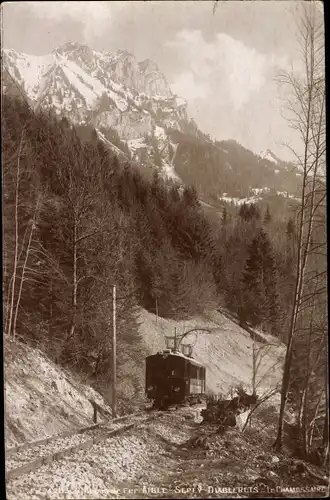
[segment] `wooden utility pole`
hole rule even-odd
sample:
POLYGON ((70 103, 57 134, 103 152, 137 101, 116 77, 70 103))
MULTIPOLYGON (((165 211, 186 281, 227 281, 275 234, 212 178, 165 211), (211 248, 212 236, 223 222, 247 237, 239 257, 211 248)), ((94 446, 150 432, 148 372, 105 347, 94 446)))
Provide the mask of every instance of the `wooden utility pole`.
POLYGON ((157 295, 155 300, 156 306, 156 326, 158 322, 158 304, 157 295))
POLYGON ((116 285, 113 285, 113 289, 112 293, 113 297, 113 324, 112 345, 112 418, 116 418, 117 414, 116 403, 116 285))

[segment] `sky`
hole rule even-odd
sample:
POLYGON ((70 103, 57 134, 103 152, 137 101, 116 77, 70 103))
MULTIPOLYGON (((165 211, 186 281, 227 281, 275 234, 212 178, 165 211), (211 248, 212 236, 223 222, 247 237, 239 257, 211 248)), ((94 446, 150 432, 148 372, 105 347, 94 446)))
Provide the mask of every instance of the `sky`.
POLYGON ((155 61, 165 76, 174 92, 188 101, 188 116, 194 118, 199 127, 213 138, 220 140, 232 138, 257 153, 268 148, 283 159, 292 159, 291 152, 282 144, 287 143, 296 149, 300 148, 299 140, 283 117, 283 102, 275 79, 280 71, 299 67, 299 59, 295 18, 300 1, 218 1, 215 10, 213 1, 158 1, 108 1, 9 2, 3 3, 2 34, 3 47, 34 55, 44 54, 69 41, 83 43, 96 50, 113 51, 120 48, 132 52, 138 60, 149 58, 155 61))

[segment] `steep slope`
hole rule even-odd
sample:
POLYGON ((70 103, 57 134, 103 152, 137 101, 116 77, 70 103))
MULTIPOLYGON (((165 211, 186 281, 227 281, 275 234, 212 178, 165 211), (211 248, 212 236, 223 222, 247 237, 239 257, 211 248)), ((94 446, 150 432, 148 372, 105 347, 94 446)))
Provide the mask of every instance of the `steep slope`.
MULTIPOLYGON (((93 410, 89 399, 96 401, 99 405, 111 412, 104 398, 96 391, 50 361, 42 352, 16 340, 16 343, 5 341, 5 425, 6 447, 12 446, 18 443, 38 439, 79 427, 93 425, 93 410)), ((140 318, 140 331, 145 343, 145 355, 157 352, 165 347, 165 336, 173 336, 175 327, 179 334, 190 329, 198 327, 210 328, 211 333, 190 334, 185 342, 195 342, 193 356, 207 367, 207 392, 227 394, 234 387, 241 383, 249 388, 252 374, 252 341, 248 333, 220 313, 215 312, 204 317, 194 318, 185 322, 178 322, 161 318, 142 310, 140 318)), ((281 375, 281 365, 284 348, 278 341, 272 340, 278 345, 268 348, 257 379, 260 383, 259 391, 263 391, 276 385, 281 375)), ((118 375, 118 388, 133 404, 138 402, 143 394, 132 396, 130 388, 134 379, 144 379, 145 367, 144 358, 139 365, 123 367, 118 375)), ((124 402, 119 402, 119 410, 124 402)))
POLYGON ((111 411, 103 397, 89 386, 76 379, 70 374, 49 360, 42 352, 16 340, 15 343, 5 340, 4 351, 5 405, 5 430, 6 448, 24 442, 46 437, 80 427, 88 426, 93 424, 93 409, 89 399, 92 399, 102 407, 111 411))
MULTIPOLYGON (((202 332, 189 334, 183 342, 194 344, 193 357, 205 365, 207 369, 206 385, 209 392, 227 394, 233 388, 241 383, 250 388, 252 376, 252 356, 253 342, 250 335, 246 331, 222 314, 218 312, 209 313, 203 317, 198 317, 185 321, 178 322, 169 319, 157 318, 154 314, 145 311, 141 312, 141 321, 140 332, 146 344, 147 353, 154 353, 165 348, 165 336, 174 336, 175 327, 178 335, 196 328, 210 329, 210 333, 202 332)), ((276 386, 281 376, 281 369, 284 352, 284 345, 274 338, 268 337, 272 346, 265 346, 265 355, 257 377, 257 381, 262 391, 276 386)), ((255 347, 263 349, 262 345, 257 342, 255 347)))
MULTIPOLYGON (((7 72, 20 90, 24 91, 29 101, 34 105, 55 109, 57 114, 65 115, 76 124, 92 125, 100 133, 115 130, 122 140, 126 142, 131 153, 132 159, 145 163, 158 154, 159 158, 158 167, 165 173, 171 162, 173 146, 164 131, 164 127, 180 128, 180 122, 186 119, 186 101, 173 94, 164 76, 154 62, 147 60, 137 62, 133 55, 123 49, 114 53, 98 52, 78 43, 68 43, 44 56, 35 56, 19 53, 14 50, 4 50, 3 59, 7 83, 3 91, 10 91, 13 87, 7 72)), ((108 145, 112 147, 111 140, 108 145)))

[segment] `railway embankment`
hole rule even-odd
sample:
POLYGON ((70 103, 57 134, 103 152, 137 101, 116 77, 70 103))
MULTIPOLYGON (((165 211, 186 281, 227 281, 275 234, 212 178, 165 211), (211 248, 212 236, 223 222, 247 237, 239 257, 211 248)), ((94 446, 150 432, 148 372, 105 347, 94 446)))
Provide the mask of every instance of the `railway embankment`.
MULTIPOLYGON (((102 395, 80 379, 49 360, 40 350, 28 346, 20 341, 10 342, 5 339, 4 346, 5 404, 5 427, 6 447, 44 438, 93 424, 93 408, 90 401, 94 401, 106 411, 101 420, 111 413, 111 409, 102 395)), ((195 327, 209 328, 211 333, 192 334, 187 340, 195 343, 193 356, 205 365, 207 370, 206 381, 207 390, 216 394, 220 393, 227 395, 233 387, 242 384, 248 389, 252 379, 253 367, 253 341, 248 333, 222 314, 215 312, 203 317, 197 317, 185 322, 177 322, 161 318, 142 310, 140 320, 140 333, 145 343, 145 356, 164 348, 164 337, 173 335, 176 327, 178 335, 195 327)), ((262 390, 276 386, 281 376, 280 366, 284 348, 279 343, 266 347, 257 378, 257 382, 262 390)), ((138 379, 143 381, 145 368, 142 356, 138 365, 122 367, 117 385, 123 388, 127 387, 126 396, 133 404, 135 399, 132 380, 138 379)), ((125 409, 119 413, 126 413, 125 409)))

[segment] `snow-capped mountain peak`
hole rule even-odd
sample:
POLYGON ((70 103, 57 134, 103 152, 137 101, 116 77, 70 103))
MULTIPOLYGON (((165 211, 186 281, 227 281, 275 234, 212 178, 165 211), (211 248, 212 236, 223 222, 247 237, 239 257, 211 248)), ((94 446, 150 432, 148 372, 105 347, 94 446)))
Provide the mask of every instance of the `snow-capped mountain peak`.
POLYGON ((280 163, 282 161, 269 149, 267 149, 260 152, 259 155, 261 158, 267 160, 276 164, 280 163))
MULTIPOLYGON (((24 93, 33 106, 54 109, 57 114, 66 116, 74 124, 92 126, 103 142, 125 161, 131 160, 156 169, 165 176, 181 183, 177 173, 181 170, 182 182, 186 182, 183 171, 198 161, 200 150, 205 150, 205 159, 209 157, 217 177, 222 165, 235 184, 234 176, 250 161, 255 164, 256 176, 264 176, 268 186, 274 184, 278 190, 285 191, 285 185, 281 181, 291 167, 283 162, 271 151, 267 150, 256 156, 232 140, 213 143, 193 122, 188 120, 186 112, 187 104, 184 99, 172 93, 170 86, 156 63, 148 59, 139 62, 128 50, 118 50, 114 52, 98 51, 74 42, 69 42, 40 57, 9 50, 3 50, 3 84, 4 92, 24 93)), ((230 196, 237 197, 236 188, 231 193, 228 185, 226 189, 230 196)), ((260 193, 253 193, 254 200, 260 197, 260 193)))
MULTIPOLYGON (((116 130, 121 140, 130 145, 137 141, 142 144, 146 136, 153 137, 156 126, 180 130, 182 120, 186 119, 186 101, 173 94, 167 81, 155 62, 148 59, 139 62, 128 50, 118 50, 114 52, 97 51, 75 42, 68 42, 46 55, 36 56, 21 53, 11 50, 3 50, 3 63, 14 81, 25 93, 27 97, 33 104, 55 109, 56 113, 67 116, 73 123, 84 124, 89 123, 99 130, 116 130)), ((161 141, 161 155, 163 164, 172 164, 168 152, 173 149, 168 138, 157 138, 155 143, 161 141)), ((131 154, 141 161, 143 148, 132 148, 131 154)))

